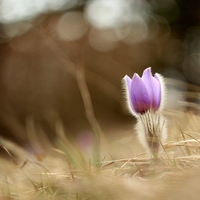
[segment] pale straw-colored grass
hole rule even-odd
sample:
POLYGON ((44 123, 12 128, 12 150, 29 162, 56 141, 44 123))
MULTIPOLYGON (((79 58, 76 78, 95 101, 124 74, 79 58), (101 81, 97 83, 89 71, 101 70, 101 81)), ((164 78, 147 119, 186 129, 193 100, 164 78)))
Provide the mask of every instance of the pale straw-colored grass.
MULTIPOLYGON (((159 159, 153 159, 146 155, 141 148, 141 153, 127 158, 125 149, 123 144, 116 151, 115 142, 109 142, 111 151, 113 146, 115 158, 119 153, 121 158, 111 159, 113 155, 103 155, 104 149, 100 152, 102 161, 99 161, 82 151, 76 143, 71 142, 61 133, 58 134, 56 145, 52 146, 50 143, 45 145, 48 150, 42 155, 38 155, 28 152, 10 141, 6 140, 1 140, 1 144, 8 153, 8 158, 1 158, 0 169, 0 199, 18 199, 22 200, 33 199, 53 199, 57 200, 64 199, 116 199, 120 200, 125 199, 186 199, 198 199, 200 196, 199 187, 200 179, 200 140, 198 132, 198 124, 199 116, 190 113, 184 117, 181 114, 179 119, 176 115, 176 120, 182 123, 187 120, 187 125, 182 129, 178 129, 177 126, 170 122, 169 135, 169 140, 164 146, 165 150, 159 159), (188 116, 192 120, 188 121, 188 116)), ((122 138, 121 143, 125 142, 122 138)), ((120 140, 116 142, 119 144, 120 140)))

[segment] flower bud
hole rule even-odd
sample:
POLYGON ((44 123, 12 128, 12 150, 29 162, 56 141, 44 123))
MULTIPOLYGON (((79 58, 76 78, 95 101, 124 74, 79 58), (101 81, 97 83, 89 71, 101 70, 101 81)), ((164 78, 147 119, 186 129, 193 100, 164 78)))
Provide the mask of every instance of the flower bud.
POLYGON ((162 76, 158 74, 153 75, 152 77, 151 68, 148 68, 144 70, 142 77, 139 77, 139 75, 135 73, 132 79, 128 76, 126 75, 123 79, 124 82, 127 101, 128 106, 129 110, 134 116, 138 117, 139 115, 151 110, 154 112, 161 109, 163 107, 164 99, 164 93, 165 89, 162 76))
POLYGON ((156 73, 153 77, 151 71, 151 67, 144 70, 142 77, 135 73, 132 79, 126 75, 123 79, 125 88, 127 103, 130 113, 137 118, 137 123, 136 128, 138 135, 139 140, 146 150, 155 157, 158 157, 163 148, 163 143, 166 140, 167 136, 166 119, 162 116, 160 112, 164 104, 164 100, 165 88, 162 76, 156 73))

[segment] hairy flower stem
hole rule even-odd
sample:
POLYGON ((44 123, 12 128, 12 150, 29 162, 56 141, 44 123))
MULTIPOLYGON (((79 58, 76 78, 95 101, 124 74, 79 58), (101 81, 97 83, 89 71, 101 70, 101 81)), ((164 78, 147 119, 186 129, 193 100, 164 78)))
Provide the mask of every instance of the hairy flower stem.
POLYGON ((163 149, 163 145, 162 145, 165 141, 167 137, 166 119, 158 112, 153 112, 149 111, 144 114, 139 116, 137 119, 137 124, 136 128, 138 133, 138 137, 142 145, 144 146, 148 153, 152 155, 152 157, 156 158, 159 157, 159 156, 163 149))

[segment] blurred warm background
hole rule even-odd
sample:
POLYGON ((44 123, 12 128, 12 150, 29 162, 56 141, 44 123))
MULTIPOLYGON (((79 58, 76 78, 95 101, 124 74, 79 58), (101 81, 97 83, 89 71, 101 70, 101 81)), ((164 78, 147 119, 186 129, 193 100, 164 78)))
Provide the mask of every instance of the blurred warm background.
POLYGON ((83 97, 86 93, 86 98, 91 97, 92 105, 94 109, 93 113, 106 135, 113 135, 125 128, 131 131, 134 118, 129 116, 125 108, 121 84, 121 80, 126 74, 131 76, 136 72, 140 74, 147 67, 151 66, 153 73, 157 72, 169 78, 167 84, 169 89, 168 96, 168 109, 193 109, 188 102, 198 103, 198 87, 193 87, 200 85, 200 5, 199 1, 178 0, 55 0, 17 0, 0 0, 0 113, 0 133, 2 137, 11 139, 24 146, 30 139, 28 133, 33 122, 40 134, 44 132, 51 140, 55 135, 55 121, 59 120, 63 122, 68 135, 77 138, 90 134, 92 130, 86 115, 83 97), (86 80, 87 85, 82 88, 82 84, 86 80), (83 82, 76 81, 78 76, 83 82), (189 91, 191 95, 186 95, 189 91))

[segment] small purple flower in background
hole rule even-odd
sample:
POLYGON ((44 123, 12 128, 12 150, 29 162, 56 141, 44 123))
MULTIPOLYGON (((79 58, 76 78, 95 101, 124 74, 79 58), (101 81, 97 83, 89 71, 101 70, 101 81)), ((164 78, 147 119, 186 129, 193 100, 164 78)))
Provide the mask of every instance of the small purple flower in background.
POLYGON ((158 74, 153 75, 152 77, 151 68, 146 68, 148 69, 145 69, 141 78, 140 78, 138 74, 134 74, 132 79, 128 76, 126 75, 123 80, 124 80, 127 99, 129 110, 133 115, 137 117, 139 115, 151 110, 155 112, 156 111, 160 109, 163 105, 164 90, 164 86, 162 77, 158 74))
POLYGON ((158 157, 161 152, 163 148, 163 143, 166 140, 167 136, 166 119, 162 115, 160 111, 163 107, 164 101, 165 88, 164 83, 162 76, 156 73, 153 77, 151 71, 151 67, 144 70, 142 77, 135 73, 132 79, 126 75, 123 79, 125 87, 127 102, 129 110, 137 119, 137 123, 136 128, 138 135, 138 137, 142 145, 146 148, 147 152, 154 156, 154 157, 158 157))

